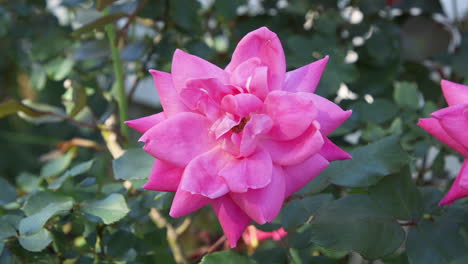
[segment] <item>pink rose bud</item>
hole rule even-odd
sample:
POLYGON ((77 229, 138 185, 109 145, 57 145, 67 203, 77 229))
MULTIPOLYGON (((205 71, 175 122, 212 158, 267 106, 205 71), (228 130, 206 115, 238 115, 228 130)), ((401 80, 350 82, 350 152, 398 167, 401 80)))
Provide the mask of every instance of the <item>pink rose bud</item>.
MULTIPOLYGON (((449 106, 431 114, 432 118, 423 118, 419 120, 418 125, 427 131, 439 140, 455 150, 465 157, 468 157, 468 86, 458 84, 443 80, 441 84, 444 96, 449 106)), ((450 205, 456 200, 468 196, 468 163, 466 158, 460 172, 451 188, 444 198, 440 201, 439 205, 450 205)))
POLYGON ((351 111, 344 111, 334 103, 313 93, 314 92, 329 58, 327 57, 293 71, 287 72, 284 52, 278 35, 263 27, 246 35, 239 43, 228 66, 224 70, 198 57, 176 50, 172 63, 171 74, 150 69, 165 112, 125 122, 131 127, 144 134, 140 139, 144 144, 144 150, 156 158, 150 177, 144 188, 151 190, 176 192, 170 212, 171 217, 180 217, 211 204, 230 243, 231 247, 235 247, 244 230, 253 220, 260 224, 273 221, 280 211, 284 200, 309 182, 328 166, 330 161, 352 158, 328 139, 327 135, 337 128, 351 115, 351 111))

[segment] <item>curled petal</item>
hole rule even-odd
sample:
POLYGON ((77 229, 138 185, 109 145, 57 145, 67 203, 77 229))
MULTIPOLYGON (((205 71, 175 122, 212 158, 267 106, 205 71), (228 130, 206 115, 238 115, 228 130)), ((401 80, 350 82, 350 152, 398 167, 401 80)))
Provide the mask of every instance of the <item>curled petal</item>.
POLYGON ((325 136, 333 131, 340 126, 343 122, 347 120, 352 113, 352 110, 344 111, 336 104, 320 96, 313 94, 305 93, 311 97, 315 105, 318 110, 317 120, 320 124, 321 128, 320 129, 321 133, 325 136))
POLYGON ((154 157, 170 163, 180 167, 184 167, 195 157, 211 149, 213 144, 213 140, 209 134, 209 121, 204 117, 194 113, 184 112, 175 115, 148 130, 139 140, 145 143, 143 149, 154 157))
POLYGON ((458 104, 468 104, 468 86, 463 85, 451 82, 446 80, 442 80, 441 83, 442 88, 444 96, 449 106, 452 106, 458 104))
POLYGON ((231 83, 238 86, 247 88, 248 85, 250 81, 249 78, 251 78, 255 71, 257 67, 260 67, 262 63, 260 59, 261 58, 253 57, 244 61, 235 68, 231 75, 230 79, 231 83))
POLYGON ((217 79, 223 83, 228 83, 229 78, 228 73, 213 64, 198 57, 184 52, 178 49, 177 49, 174 54, 172 62, 172 70, 171 68, 173 82, 175 89, 179 92, 186 87, 186 82, 191 79, 213 78, 217 79))
MULTIPOLYGON (((273 123, 270 117, 264 114, 253 114, 243 129, 242 136, 240 141, 239 156, 246 157, 252 154, 257 148, 258 136, 263 135, 267 133, 271 130, 273 123)), ((234 143, 236 136, 240 134, 233 134, 234 143)))
POLYGON ((284 201, 285 185, 285 176, 282 168, 274 165, 271 182, 266 187, 259 189, 251 189, 243 193, 235 193, 231 192, 230 195, 234 202, 251 218, 258 223, 262 224, 273 221, 278 214, 284 201))
POLYGON ((274 163, 280 165, 285 166, 289 166, 298 164, 303 162, 310 157, 315 154, 319 152, 322 147, 324 143, 322 135, 315 125, 311 125, 302 135, 294 139, 286 141, 279 141, 267 139, 263 140, 261 144, 270 154, 274 163))
POLYGON ((468 148, 468 104, 463 105, 456 105, 445 108, 437 111, 431 114, 431 116, 435 117, 439 122, 448 135, 452 138, 457 142, 462 145, 466 148, 468 148))
POLYGON ((169 214, 172 217, 181 217, 193 212, 203 207, 207 204, 211 202, 212 200, 204 196, 196 194, 192 194, 184 190, 179 187, 174 197, 169 214))
POLYGON ((245 93, 234 95, 226 95, 222 100, 221 106, 225 111, 240 117, 244 117, 250 114, 250 113, 258 111, 263 105, 262 101, 254 95, 245 93))
POLYGON ((272 175, 272 161, 270 155, 265 151, 260 149, 260 150, 246 158, 234 159, 225 166, 219 173, 221 177, 223 177, 231 192, 245 192, 249 189, 257 189, 265 187, 266 185, 270 183, 272 175))
POLYGON ((289 166, 284 166, 286 188, 285 186, 285 198, 286 198, 298 191, 308 183, 311 181, 329 165, 329 161, 318 153, 303 162, 297 165, 289 166))
POLYGON ((215 212, 217 216, 225 234, 229 242, 231 249, 237 246, 237 242, 248 225, 250 224, 251 220, 232 200, 229 196, 224 196, 219 198, 212 201, 212 205, 215 212))
POLYGON ((160 160, 155 160, 150 176, 147 182, 143 187, 148 190, 162 191, 171 192, 175 192, 178 187, 184 170, 183 169, 162 161, 160 160))
POLYGON ((184 171, 180 185, 180 188, 193 194, 198 194, 213 199, 220 197, 226 194, 229 190, 224 178, 219 176, 220 170, 225 167, 226 164, 232 160, 232 156, 222 150, 218 147, 215 148, 203 154, 198 156, 188 164, 184 171))
POLYGON ((442 127, 438 120, 434 118, 421 118, 423 119, 419 119, 418 126, 419 126, 428 132, 440 141, 442 142, 451 148, 454 149, 461 154, 466 157, 468 157, 468 149, 466 148, 461 144, 456 141, 449 135, 447 133, 442 127))
POLYGON ((269 91, 268 82, 268 67, 260 67, 256 68, 253 74, 250 79, 248 79, 247 85, 246 87, 248 91, 252 94, 256 96, 260 99, 263 100, 265 99, 269 91))
POLYGON ((319 153, 325 158, 329 161, 344 160, 353 158, 348 153, 344 151, 333 143, 331 140, 325 137, 324 140, 324 144, 322 148, 319 153))
POLYGON ((310 96, 306 96, 302 93, 292 93, 284 91, 274 91, 269 93, 265 101, 265 110, 268 116, 272 118, 273 122, 273 126, 269 134, 269 136, 276 140, 291 140, 303 134, 317 116, 317 110, 310 96))
POLYGON ((185 106, 180 100, 179 96, 173 85, 171 74, 155 70, 149 70, 153 77, 153 80, 157 90, 160 100, 162 106, 165 113, 167 117, 169 117, 177 113, 189 111, 185 106))
POLYGON ((226 115, 214 122, 211 128, 211 129, 215 134, 217 140, 227 133, 234 127, 238 125, 239 125, 240 121, 235 121, 233 117, 229 115, 226 115))
POLYGON ((445 196, 440 202, 439 205, 448 205, 452 204, 455 200, 468 196, 468 160, 465 160, 459 173, 459 174, 456 179, 449 191, 445 196))
POLYGON ((284 52, 281 43, 276 34, 265 27, 263 27, 249 33, 245 36, 242 39, 238 44, 233 54, 230 64, 226 67, 226 71, 231 73, 242 63, 251 58, 258 57, 261 61, 263 66, 268 66, 268 84, 269 90, 280 90, 283 84, 286 68, 286 64, 284 52))
POLYGON ((144 133, 154 126, 160 123, 166 119, 165 115, 165 111, 160 113, 156 114, 145 117, 132 120, 125 121, 125 125, 126 124, 130 127, 140 132, 140 133, 144 133))
POLYGON ((329 59, 327 55, 325 58, 319 60, 307 65, 292 71, 286 73, 285 81, 283 89, 290 92, 305 92, 314 93, 329 59))

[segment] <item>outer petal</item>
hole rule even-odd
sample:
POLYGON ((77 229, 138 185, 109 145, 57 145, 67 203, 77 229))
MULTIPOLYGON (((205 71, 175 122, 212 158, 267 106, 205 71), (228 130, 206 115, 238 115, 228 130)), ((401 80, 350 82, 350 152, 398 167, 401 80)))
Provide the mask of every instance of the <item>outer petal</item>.
POLYGON ((285 185, 285 176, 283 170, 278 166, 274 166, 273 169, 272 179, 269 185, 264 188, 258 189, 252 189, 244 193, 230 193, 230 195, 236 204, 251 218, 258 223, 262 224, 273 221, 278 214, 284 201, 285 185))
POLYGON ((321 133, 325 136, 332 132, 334 130, 341 125, 344 121, 348 119, 352 112, 351 110, 343 111, 339 106, 332 102, 320 96, 313 94, 305 93, 312 97, 312 99, 319 112, 318 113, 317 120, 320 124, 321 128, 320 129, 321 133))
POLYGON ((331 140, 325 137, 324 140, 324 144, 322 148, 319 153, 325 158, 329 161, 342 160, 351 159, 352 157, 348 153, 344 151, 333 143, 331 140))
POLYGON ((442 80, 441 83, 442 88, 444 96, 447 102, 450 106, 458 104, 468 104, 468 86, 466 86, 448 81, 446 80, 442 80))
POLYGON ((154 83, 156 87, 158 94, 160 98, 161 104, 167 117, 170 117, 175 114, 180 112, 184 112, 189 111, 181 102, 178 94, 174 87, 171 75, 167 73, 155 70, 149 70, 153 77, 154 83))
POLYGON ((438 120, 443 128, 447 133, 452 138, 460 144, 467 148, 468 148, 468 104, 463 105, 456 105, 445 108, 430 114, 438 120))
POLYGON ((272 161, 270 155, 265 151, 261 149, 247 158, 235 159, 228 163, 220 172, 220 176, 224 178, 231 192, 245 192, 249 189, 256 189, 263 188, 271 182, 272 172, 272 161))
POLYGON ((243 94, 231 95, 226 95, 222 100, 222 107, 225 111, 238 116, 243 117, 248 115, 253 112, 255 112, 262 108, 263 102, 259 98, 252 94, 242 93, 243 94))
POLYGON ((178 114, 150 129, 138 140, 145 142, 144 150, 155 157, 180 167, 185 167, 192 159, 200 154, 205 152, 212 148, 212 140, 209 134, 209 124, 206 118, 197 114, 188 112, 184 112, 178 114))
POLYGON ((172 70, 171 68, 173 83, 175 88, 179 92, 186 87, 186 82, 190 79, 213 78, 217 79, 223 83, 228 83, 229 78, 228 73, 211 63, 204 60, 200 58, 189 54, 177 49, 174 54, 172 62, 172 70))
POLYGON ((239 239, 244 231, 251 221, 250 217, 247 216, 232 200, 229 196, 224 196, 219 198, 212 201, 212 205, 215 212, 230 244, 231 249, 232 248, 236 247, 238 239, 239 239))
POLYGON ((180 217, 184 216, 201 208, 212 201, 212 200, 204 196, 190 193, 179 188, 176 193, 169 213, 171 217, 180 217))
POLYGON ((276 34, 265 27, 263 27, 249 33, 244 37, 242 39, 237 46, 233 54, 230 64, 226 67, 226 71, 233 72, 240 64, 249 59, 255 57, 259 57, 263 65, 268 67, 268 86, 270 90, 280 90, 284 80, 286 68, 286 64, 284 52, 281 43, 276 34))
POLYGON ((310 96, 305 96, 301 93, 292 93, 284 91, 274 91, 269 93, 265 101, 265 112, 273 119, 273 127, 269 134, 269 136, 276 140, 291 140, 303 134, 317 116, 317 110, 310 96))
POLYGON ((325 58, 319 60, 307 65, 292 71, 286 73, 285 83, 282 89, 290 92, 305 92, 314 93, 329 59, 327 55, 325 58))
POLYGON ((448 193, 445 196, 440 202, 439 205, 448 205, 452 204, 455 200, 468 196, 468 160, 465 160, 463 164, 459 174, 456 179, 448 193))
POLYGON ((154 126, 160 123, 166 119, 165 115, 165 111, 160 113, 132 120, 125 121, 125 125, 126 124, 130 127, 140 132, 140 133, 144 133, 154 126))
POLYGON ((261 144, 270 154, 274 163, 279 165, 286 166, 295 165, 303 162, 310 157, 318 152, 322 147, 324 143, 322 135, 315 125, 311 125, 302 135, 292 140, 286 141, 279 141, 264 139, 261 144))
POLYGON ((442 127, 437 119, 433 118, 421 118, 423 119, 419 119, 418 126, 419 126, 428 132, 440 141, 442 142, 451 148, 454 149, 461 154, 466 157, 468 157, 468 149, 456 141, 450 136, 447 133, 442 127))
POLYGON ((303 162, 297 165, 284 167, 286 183, 285 198, 289 197, 289 196, 298 191, 312 180, 329 165, 329 161, 318 153, 303 162))
POLYGON ((203 154, 198 156, 188 164, 184 171, 180 185, 180 188, 193 194, 199 194, 207 197, 213 199, 217 198, 226 194, 229 190, 224 178, 219 176, 219 173, 226 164, 231 161, 232 157, 231 155, 225 152, 218 147, 215 148, 203 154))
POLYGON ((148 182, 142 187, 148 190, 162 191, 171 192, 176 192, 179 185, 182 174, 184 170, 183 169, 170 164, 159 160, 155 160, 148 182))

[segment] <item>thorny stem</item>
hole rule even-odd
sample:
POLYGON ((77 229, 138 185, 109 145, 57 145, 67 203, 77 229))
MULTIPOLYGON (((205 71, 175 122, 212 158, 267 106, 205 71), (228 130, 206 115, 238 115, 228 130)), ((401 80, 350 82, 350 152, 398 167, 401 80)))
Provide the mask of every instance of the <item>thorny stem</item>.
POLYGON ((117 100, 119 108, 119 118, 121 134, 125 139, 128 138, 128 127, 124 123, 124 121, 128 120, 128 108, 125 93, 124 80, 124 76, 122 64, 120 57, 120 53, 117 45, 114 40, 115 40, 116 36, 115 28, 113 24, 108 24, 105 28, 109 42, 111 50, 111 54, 113 62, 113 67, 115 76, 116 84, 116 92, 117 100))

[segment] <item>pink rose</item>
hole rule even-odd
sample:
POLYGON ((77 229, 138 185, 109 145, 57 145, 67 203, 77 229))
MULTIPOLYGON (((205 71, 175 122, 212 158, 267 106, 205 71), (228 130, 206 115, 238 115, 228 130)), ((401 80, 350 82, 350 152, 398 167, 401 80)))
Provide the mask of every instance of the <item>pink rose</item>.
MULTIPOLYGON (((468 86, 458 84, 443 80, 441 84, 444 96, 449 106, 431 114, 432 118, 424 118, 419 120, 418 125, 427 131, 439 140, 454 149, 466 158, 468 156, 468 86)), ((449 191, 439 204, 442 205, 452 204, 455 200, 468 196, 468 161, 465 159, 460 172, 449 191)))
POLYGON ((224 70, 198 57, 176 50, 173 58, 171 74, 154 70, 151 71, 165 112, 126 122, 131 127, 145 134, 139 140, 145 143, 144 150, 156 158, 150 178, 144 187, 149 190, 176 192, 170 212, 171 217, 180 217, 211 204, 232 247, 236 246, 237 241, 252 219, 260 224, 273 221, 278 214, 285 198, 302 188, 334 160, 350 159, 349 155, 331 142, 326 136, 340 125, 351 115, 351 111, 344 111, 334 103, 313 93, 328 61, 328 57, 287 73, 284 52, 278 37, 265 26, 248 34, 241 40, 233 54, 231 62, 224 70))

